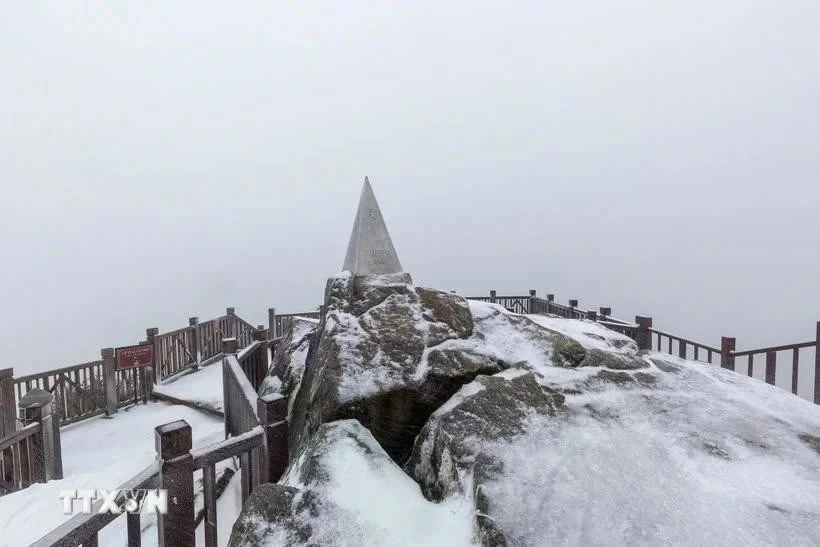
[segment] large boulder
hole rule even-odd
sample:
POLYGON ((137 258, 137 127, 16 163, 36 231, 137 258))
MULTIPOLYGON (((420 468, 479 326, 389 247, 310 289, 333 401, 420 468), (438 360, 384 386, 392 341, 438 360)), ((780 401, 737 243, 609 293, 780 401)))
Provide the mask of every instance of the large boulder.
POLYGON ((407 471, 419 482, 430 500, 444 500, 453 495, 473 499, 478 540, 484 545, 528 545, 587 544, 591 545, 702 544, 740 545, 757 544, 810 545, 820 536, 820 409, 773 386, 712 366, 651 353, 645 367, 614 370, 603 367, 555 367, 534 375, 513 368, 491 377, 478 377, 433 414, 418 437, 407 471))
POLYGON ((494 525, 493 506, 482 492, 482 484, 505 471, 498 458, 481 448, 486 443, 511 442, 514 438, 527 432, 528 425, 535 416, 550 417, 563 405, 565 396, 539 385, 534 374, 524 369, 510 369, 494 376, 480 376, 473 382, 465 386, 431 416, 416 441, 412 457, 406 467, 429 499, 440 501, 454 494, 466 496, 475 500, 476 523, 479 537, 484 544, 504 545, 504 533, 494 525))
POLYGON ((348 546, 397 544, 454 547, 472 545, 473 534, 469 503, 463 498, 453 497, 445 503, 438 504, 425 500, 418 485, 396 465, 366 428, 353 419, 323 424, 302 447, 279 484, 259 487, 247 501, 233 528, 230 545, 234 547, 249 547, 259 545, 291 545, 348 546))
POLYGON ((318 334, 312 338, 303 375, 290 417, 290 445, 292 455, 325 422, 344 419, 355 419, 368 428, 394 460, 401 464, 409 457, 414 439, 429 415, 462 386, 479 374, 492 374, 507 366, 493 351, 475 344, 469 353, 460 354, 457 344, 470 338, 473 333, 473 321, 467 301, 461 297, 445 292, 414 287, 407 274, 353 277, 346 273, 329 279, 326 291, 326 313, 318 334))

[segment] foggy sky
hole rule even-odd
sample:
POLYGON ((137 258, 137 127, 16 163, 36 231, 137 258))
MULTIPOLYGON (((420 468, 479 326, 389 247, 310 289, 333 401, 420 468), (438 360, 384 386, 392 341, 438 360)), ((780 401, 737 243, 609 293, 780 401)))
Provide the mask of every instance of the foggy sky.
POLYGON ((231 306, 252 323, 264 323, 268 306, 287 312, 313 309, 320 303, 326 277, 341 268, 363 178, 369 175, 403 265, 419 284, 470 294, 554 292, 560 302, 577 297, 584 308, 611 304, 617 316, 652 315, 657 327, 717 345, 721 334, 737 336, 739 348, 812 340, 820 311, 820 158, 820 3, 813 1, 642 2, 402 2, 329 2, 307 6, 297 2, 50 3, 5 2, 0 5, 0 179, 3 201, 0 223, 1 367, 14 366, 18 374, 98 359, 100 348, 138 342, 150 326, 164 331, 184 326, 191 315, 207 320, 231 306))

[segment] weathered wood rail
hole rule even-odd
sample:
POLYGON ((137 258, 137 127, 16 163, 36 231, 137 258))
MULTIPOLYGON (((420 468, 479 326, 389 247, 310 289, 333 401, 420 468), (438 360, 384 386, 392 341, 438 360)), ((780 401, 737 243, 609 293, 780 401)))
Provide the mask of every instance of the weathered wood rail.
POLYGON ((45 482, 63 477, 59 426, 53 418, 53 395, 45 391, 34 392, 23 400, 24 412, 22 418, 25 424, 22 428, 10 431, 0 439, 0 489, 4 494, 26 488, 32 484, 45 482))
POLYGON ((544 299, 537 296, 535 290, 530 290, 527 296, 498 296, 495 290, 491 290, 488 296, 467 297, 468 299, 498 304, 515 313, 526 314, 547 314, 561 317, 594 321, 635 340, 640 349, 657 351, 713 364, 717 359, 722 367, 734 371, 737 358, 745 358, 748 376, 753 377, 756 356, 765 359, 764 381, 777 386, 778 354, 788 354, 791 375, 790 390, 793 394, 798 394, 801 351, 814 349, 814 375, 813 398, 815 404, 820 404, 820 321, 816 322, 815 340, 783 345, 738 351, 735 337, 722 337, 720 347, 705 344, 654 328, 652 317, 636 316, 633 323, 613 317, 611 307, 601 307, 598 311, 579 309, 577 299, 569 299, 567 306, 557 303, 553 294, 547 294, 544 299))
MULTIPOLYGON (((146 370, 135 368, 124 370, 115 370, 113 348, 105 348, 101 350, 102 359, 85 363, 17 377, 13 379, 13 394, 17 401, 34 388, 39 388, 54 394, 54 408, 62 426, 106 413, 111 414, 118 408, 135 403, 141 399, 145 400, 153 382, 162 381, 191 369, 220 358, 223 338, 236 338, 240 348, 250 345, 259 336, 264 327, 255 327, 237 315, 234 308, 229 307, 223 316, 201 323, 194 317, 190 318, 188 327, 160 334, 157 328, 146 329, 146 339, 140 343, 154 345, 154 365, 147 375, 146 370), (108 376, 114 379, 108 387, 108 376)), ((0 388, 0 416, 8 405, 5 401, 0 388)), ((16 403, 9 405, 15 408, 16 415, 16 403)), ((4 425, 0 424, 0 434, 4 425)))
MULTIPOLYGON (((267 348, 265 342, 258 340, 241 353, 237 354, 237 339, 230 338, 223 341, 223 387, 226 439, 203 448, 192 449, 192 429, 183 419, 155 427, 157 461, 121 486, 121 490, 157 488, 167 490, 169 502, 167 514, 157 514, 158 544, 163 547, 194 546, 197 523, 194 505, 194 474, 201 471, 203 483, 204 512, 203 527, 206 547, 216 547, 218 530, 216 465, 237 457, 240 463, 241 494, 243 503, 258 484, 278 481, 287 465, 287 399, 277 395, 259 397, 245 372, 255 363, 262 363, 255 355, 267 348)), ((99 513, 102 501, 93 504, 92 514, 78 514, 32 544, 38 547, 98 546, 99 533, 117 518, 116 514, 99 513)), ((127 545, 138 546, 141 542, 140 513, 127 513, 127 545)))

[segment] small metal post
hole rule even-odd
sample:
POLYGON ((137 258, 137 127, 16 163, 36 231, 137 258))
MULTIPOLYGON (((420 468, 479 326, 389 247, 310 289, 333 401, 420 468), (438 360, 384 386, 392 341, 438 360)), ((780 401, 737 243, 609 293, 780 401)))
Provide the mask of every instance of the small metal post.
POLYGON ((159 475, 159 489, 168 489, 168 513, 157 515, 158 533, 158 545, 162 547, 195 546, 194 505, 193 458, 190 452, 192 445, 192 433, 190 425, 183 419, 155 427, 155 445, 160 468, 159 475))

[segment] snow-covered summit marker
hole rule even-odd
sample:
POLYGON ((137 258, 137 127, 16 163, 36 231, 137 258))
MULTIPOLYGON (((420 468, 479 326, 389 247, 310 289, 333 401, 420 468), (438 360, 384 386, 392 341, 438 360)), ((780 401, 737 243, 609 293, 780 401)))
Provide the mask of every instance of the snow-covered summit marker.
POLYGON ((366 176, 344 263, 343 270, 349 271, 354 275, 373 275, 401 273, 403 270, 371 186, 366 176))

